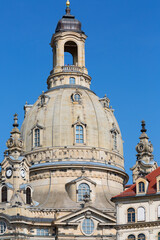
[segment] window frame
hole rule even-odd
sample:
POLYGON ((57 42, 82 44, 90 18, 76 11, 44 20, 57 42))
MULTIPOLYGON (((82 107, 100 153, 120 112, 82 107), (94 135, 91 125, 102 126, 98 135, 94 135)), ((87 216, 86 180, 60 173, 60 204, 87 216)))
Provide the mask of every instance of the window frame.
POLYGON ((93 234, 95 230, 95 221, 94 223, 93 219, 89 218, 84 218, 81 223, 81 229, 82 233, 86 236, 90 236, 93 235, 93 234), (90 232, 90 233, 84 231, 87 230, 83 228, 86 227, 84 228, 88 228, 89 227, 91 231, 90 232), (84 222, 86 222, 86 225, 84 226, 84 224, 83 226, 84 222), (87 222, 88 222, 90 221, 90 226, 87 222))
POLYGON ((69 80, 69 84, 71 85, 75 85, 76 84, 76 80, 75 77, 70 77, 69 80), (74 80, 73 82, 71 81, 74 80))
POLYGON ((5 221, 1 220, 0 221, 0 235, 2 235, 6 232, 7 228, 7 225, 5 221), (3 228, 1 224, 3 223, 3 228), (4 229, 3 233, 2 230, 2 229, 4 229))
POLYGON ((45 228, 47 229, 43 228, 38 228, 37 231, 36 235, 39 236, 49 236, 49 229, 45 228))
POLYGON ((142 181, 141 180, 138 184, 138 192, 141 193, 145 193, 145 183, 142 181))
POLYGON ((140 233, 138 236, 138 240, 146 240, 146 238, 145 234, 140 233), (142 239, 142 237, 143 237, 143 238, 142 239))
POLYGON ((135 235, 131 234, 130 234, 127 239, 128 240, 136 240, 136 239, 135 235))
POLYGON ((89 198, 91 198, 91 189, 89 184, 85 182, 80 182, 82 183, 79 183, 77 190, 77 202, 82 202, 85 200, 83 198, 86 193, 89 194, 89 198), (83 185, 86 185, 87 187, 87 190, 85 190, 86 188, 85 189, 81 189, 79 188, 83 185), (85 191, 84 193, 83 195, 83 191, 85 191), (81 199, 80 197, 81 195, 81 199))
POLYGON ((75 127, 75 143, 78 144, 84 144, 84 129, 82 125, 81 124, 77 124, 75 127))
POLYGON ((127 209, 127 223, 135 223, 136 221, 135 209, 131 207, 127 209), (133 212, 129 212, 129 210, 133 210, 133 212), (130 221, 128 220, 131 219, 130 221))
POLYGON ((137 222, 144 222, 146 219, 146 210, 143 206, 139 206, 137 209, 137 222), (139 214, 140 209, 143 209, 144 218, 139 220, 139 216, 140 212, 139 214))

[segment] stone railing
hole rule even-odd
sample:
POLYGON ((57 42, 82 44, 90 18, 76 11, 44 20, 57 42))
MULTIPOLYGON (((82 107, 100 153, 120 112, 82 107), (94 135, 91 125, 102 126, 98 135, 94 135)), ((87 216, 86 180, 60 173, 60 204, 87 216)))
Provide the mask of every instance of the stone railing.
POLYGON ((71 65, 65 65, 67 66, 63 66, 62 69, 63 72, 80 72, 81 70, 81 68, 77 66, 71 65))

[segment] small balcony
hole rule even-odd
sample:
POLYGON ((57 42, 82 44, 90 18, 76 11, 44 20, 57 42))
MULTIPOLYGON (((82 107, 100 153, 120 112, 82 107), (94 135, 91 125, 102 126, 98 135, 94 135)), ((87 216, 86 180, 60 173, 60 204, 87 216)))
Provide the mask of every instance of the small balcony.
POLYGON ((67 66, 63 66, 62 69, 63 72, 81 72, 81 68, 77 66, 73 65, 65 65, 67 66))

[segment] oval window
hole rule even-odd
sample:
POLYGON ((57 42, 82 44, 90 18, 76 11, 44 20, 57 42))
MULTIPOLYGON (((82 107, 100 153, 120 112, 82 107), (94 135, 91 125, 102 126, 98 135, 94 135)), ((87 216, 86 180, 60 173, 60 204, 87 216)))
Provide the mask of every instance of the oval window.
POLYGON ((94 223, 92 219, 87 219, 87 218, 83 220, 82 225, 82 231, 85 235, 89 235, 93 234, 94 230, 94 223))

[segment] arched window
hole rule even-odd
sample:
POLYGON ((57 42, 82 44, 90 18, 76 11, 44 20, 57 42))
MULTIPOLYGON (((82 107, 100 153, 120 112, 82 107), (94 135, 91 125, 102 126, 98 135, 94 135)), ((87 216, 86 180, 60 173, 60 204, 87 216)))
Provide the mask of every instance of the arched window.
POLYGON ((137 211, 137 220, 140 221, 145 221, 145 209, 143 207, 139 207, 137 211))
POLYGON ((27 186, 26 193, 26 204, 31 204, 31 189, 28 187, 27 186))
POLYGON ((84 143, 84 131, 82 126, 80 125, 76 125, 76 143, 84 143))
POLYGON ((39 147, 40 145, 40 129, 36 128, 38 129, 35 129, 35 147, 39 147))
POLYGON ((71 84, 75 84, 75 78, 74 77, 70 77, 69 82, 71 84))
POLYGON ((138 236, 138 240, 145 240, 146 239, 144 234, 139 234, 138 236))
POLYGON ((89 185, 85 183, 81 183, 78 188, 78 201, 82 201, 86 198, 84 197, 87 196, 90 198, 90 189, 89 185))
POLYGON ((144 182, 140 182, 138 186, 139 186, 139 193, 141 193, 145 192, 145 186, 144 182))
POLYGON ((129 208, 127 213, 128 217, 128 223, 133 222, 135 222, 135 209, 133 208, 129 208))
POLYGON ((128 240, 135 240, 135 236, 133 235, 129 235, 128 238, 128 240))
POLYGON ((7 188, 8 187, 4 186, 3 185, 1 194, 2 202, 7 202, 7 188))
POLYGON ((160 231, 158 234, 158 240, 160 240, 160 231))

